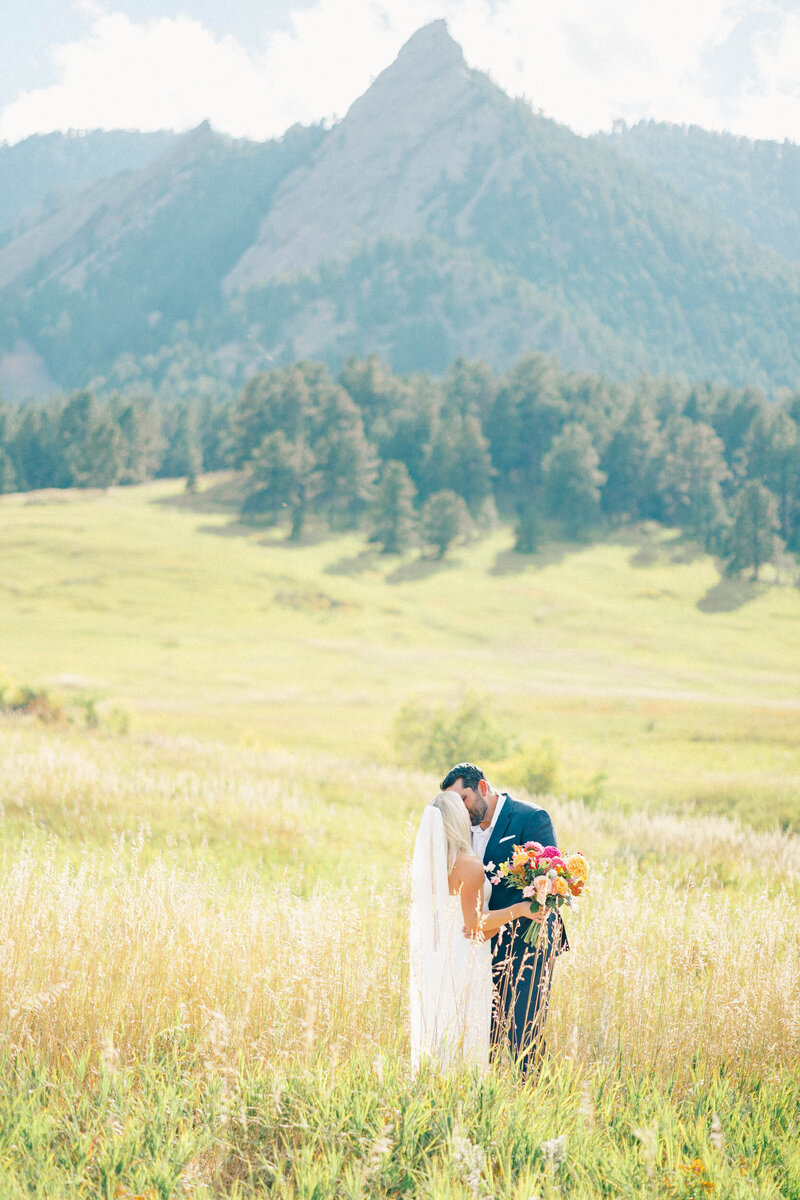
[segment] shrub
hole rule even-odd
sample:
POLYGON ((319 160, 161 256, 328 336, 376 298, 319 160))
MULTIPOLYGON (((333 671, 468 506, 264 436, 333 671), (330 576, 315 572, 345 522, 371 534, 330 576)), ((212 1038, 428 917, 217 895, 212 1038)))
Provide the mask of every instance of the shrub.
POLYGON ((548 738, 540 741, 535 747, 524 749, 509 761, 504 771, 504 779, 510 786, 519 788, 533 794, 549 794, 557 790, 560 782, 560 770, 557 752, 553 740, 548 738))
POLYGON ((5 707, 12 711, 34 716, 46 724, 58 724, 65 720, 64 706, 61 698, 51 693, 46 689, 23 686, 12 691, 5 701, 5 707))
POLYGON ((457 761, 497 761, 505 758, 511 749, 509 736, 503 732, 489 714, 484 699, 473 695, 466 695, 456 711, 446 707, 430 708, 412 701, 403 706, 395 718, 394 735, 395 746, 400 757, 419 767, 443 772, 457 761))
POLYGON ((108 731, 119 736, 125 736, 130 732, 132 720, 130 712, 126 708, 119 706, 113 706, 103 715, 103 723, 108 731))
POLYGON ((62 697, 45 688, 16 684, 0 669, 0 713, 13 713, 33 717, 48 725, 69 725, 82 724, 85 729, 94 731, 104 729, 119 736, 129 733, 131 723, 130 713, 122 707, 106 707, 100 704, 98 696, 87 694, 74 697, 66 703, 62 697))

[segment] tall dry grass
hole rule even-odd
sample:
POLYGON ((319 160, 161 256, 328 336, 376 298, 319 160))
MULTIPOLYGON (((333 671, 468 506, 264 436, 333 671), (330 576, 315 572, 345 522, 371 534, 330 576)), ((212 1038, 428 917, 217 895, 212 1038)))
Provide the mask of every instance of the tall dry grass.
POLYGON ((558 962, 548 1032, 551 1056, 541 1080, 524 1087, 500 1067, 484 1079, 410 1076, 406 1024, 406 867, 414 823, 429 786, 426 778, 334 760, 268 755, 158 739, 123 742, 49 733, 7 724, 0 746, 0 1197, 252 1197, 268 1194, 287 1200, 359 1197, 522 1200, 605 1195, 680 1197, 800 1196, 800 1157, 788 1132, 799 1117, 800 997, 800 839, 779 832, 753 834, 736 821, 589 810, 581 804, 550 801, 562 845, 585 850, 594 867, 591 891, 568 921, 572 950, 558 962))
MULTIPOLYGON (((191 1058, 202 1053, 211 1029, 223 1029, 231 1053, 253 1062, 293 1061, 323 1044, 336 1059, 351 1051, 406 1056, 406 892, 396 881, 362 890, 321 884, 307 897, 249 875, 222 882, 208 865, 140 864, 142 840, 121 842, 110 852, 86 851, 79 866, 59 861, 52 843, 5 850, 0 889, 0 1039, 9 1050, 34 1050, 40 1060, 56 1063, 112 1043, 124 1061, 137 1061, 170 1046, 191 1058)), ((738 851, 754 865, 749 885, 734 889, 715 885, 711 877, 665 876, 663 861, 650 866, 610 856, 595 863, 591 895, 568 927, 574 948, 558 964, 548 1032, 553 1050, 580 1063, 615 1062, 673 1077, 696 1062, 762 1077, 800 1060, 800 936, 794 912, 798 846, 782 835, 751 835, 738 851), (769 884, 760 881, 766 864, 776 864, 769 884)), ((676 853, 682 837, 694 857, 700 848, 737 847, 739 834, 707 819, 700 828, 642 817, 638 825, 641 843, 666 841, 676 853)), ((590 854, 594 817, 574 807, 561 822, 568 838, 579 829, 590 854)))

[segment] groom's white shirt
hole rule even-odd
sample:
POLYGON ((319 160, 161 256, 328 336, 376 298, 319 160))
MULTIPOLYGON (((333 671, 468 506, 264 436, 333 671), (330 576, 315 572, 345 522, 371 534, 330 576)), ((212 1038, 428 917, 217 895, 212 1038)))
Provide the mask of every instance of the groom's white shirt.
POLYGON ((479 825, 472 828, 472 842, 473 852, 482 860, 484 859, 487 847, 500 813, 505 801, 505 794, 500 792, 491 823, 485 830, 479 825))

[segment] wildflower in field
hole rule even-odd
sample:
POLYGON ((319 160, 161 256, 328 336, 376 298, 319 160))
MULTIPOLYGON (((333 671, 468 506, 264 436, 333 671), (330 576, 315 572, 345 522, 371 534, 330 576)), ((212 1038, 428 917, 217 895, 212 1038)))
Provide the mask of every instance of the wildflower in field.
POLYGON ((633 1131, 641 1146, 642 1155, 648 1175, 653 1175, 658 1157, 658 1131, 656 1126, 650 1127, 638 1128, 633 1131))
POLYGON ((394 1147, 394 1124, 384 1122, 383 1126, 379 1135, 371 1145, 365 1168, 366 1179, 372 1179, 379 1174, 384 1162, 390 1155, 394 1147))
POLYGON ((710 1140, 715 1149, 724 1153, 726 1142, 721 1120, 716 1112, 712 1114, 711 1123, 710 1140))
POLYGON ((481 1196, 481 1189, 486 1162, 485 1152, 482 1146, 463 1136, 453 1137, 452 1162, 466 1188, 476 1197, 481 1196))
POLYGON ((559 1167, 565 1160, 566 1156, 566 1145, 567 1135, 563 1134, 555 1138, 547 1140, 541 1143, 540 1149, 548 1166, 555 1168, 559 1167))
POLYGON ((687 1164, 681 1164, 679 1168, 684 1180, 684 1194, 693 1197, 710 1195, 716 1188, 716 1183, 707 1177, 705 1166, 701 1158, 696 1157, 687 1164))

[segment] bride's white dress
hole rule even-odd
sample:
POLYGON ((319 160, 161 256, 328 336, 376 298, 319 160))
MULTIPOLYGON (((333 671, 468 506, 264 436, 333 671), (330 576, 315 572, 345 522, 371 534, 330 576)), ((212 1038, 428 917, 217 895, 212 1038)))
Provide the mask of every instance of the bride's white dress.
MULTIPOLYGON (((410 933, 410 1019, 412 1068, 416 1070, 424 1059, 431 1058, 444 1069, 461 1064, 483 1067, 488 1064, 492 1007, 492 967, 490 942, 467 939, 462 931, 464 923, 460 895, 450 895, 447 883, 446 854, 441 817, 436 808, 426 808, 417 838, 412 871, 412 899, 410 933)), ((484 891, 484 908, 492 889, 487 880, 484 891)))

